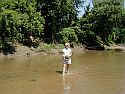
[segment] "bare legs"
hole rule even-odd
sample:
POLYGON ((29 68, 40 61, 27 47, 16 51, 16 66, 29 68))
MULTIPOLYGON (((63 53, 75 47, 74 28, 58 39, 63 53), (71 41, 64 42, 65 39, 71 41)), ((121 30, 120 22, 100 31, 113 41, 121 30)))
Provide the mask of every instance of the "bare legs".
POLYGON ((69 64, 67 64, 67 73, 69 73, 69 64))
POLYGON ((66 71, 67 64, 63 64, 63 77, 65 75, 66 71))
POLYGON ((69 64, 64 64, 63 67, 63 75, 64 77, 65 73, 68 73, 69 71, 69 64))

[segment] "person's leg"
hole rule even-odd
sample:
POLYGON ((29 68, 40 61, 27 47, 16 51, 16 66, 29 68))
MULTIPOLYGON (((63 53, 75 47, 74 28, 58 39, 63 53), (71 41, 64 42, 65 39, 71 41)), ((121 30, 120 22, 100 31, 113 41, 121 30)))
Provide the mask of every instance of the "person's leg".
POLYGON ((67 64, 67 73, 69 73, 69 67, 72 63, 71 64, 71 60, 70 58, 67 64))
POLYGON ((67 73, 69 73, 69 64, 67 64, 67 73))
POLYGON ((64 64, 63 67, 63 76, 64 76, 67 69, 67 64, 64 64))

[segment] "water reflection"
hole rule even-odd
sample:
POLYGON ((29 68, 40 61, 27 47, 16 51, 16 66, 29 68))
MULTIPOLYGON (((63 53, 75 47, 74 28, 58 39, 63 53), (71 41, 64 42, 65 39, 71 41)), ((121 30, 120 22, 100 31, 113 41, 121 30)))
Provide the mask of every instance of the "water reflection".
POLYGON ((67 76, 63 76, 63 82, 64 90, 64 94, 70 94, 71 88, 72 88, 71 85, 71 78, 67 76))

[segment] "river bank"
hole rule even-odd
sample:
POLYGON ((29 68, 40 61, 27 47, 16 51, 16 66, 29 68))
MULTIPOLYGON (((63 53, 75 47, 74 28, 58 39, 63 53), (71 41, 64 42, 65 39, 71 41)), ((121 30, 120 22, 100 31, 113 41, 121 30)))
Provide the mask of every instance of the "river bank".
MULTIPOLYGON (((38 47, 37 48, 29 47, 25 46, 21 44, 17 44, 15 45, 14 46, 14 50, 10 52, 9 50, 9 52, 5 51, 1 51, 0 53, 0 57, 8 56, 11 57, 23 56, 27 56, 42 55, 58 55, 62 53, 62 49, 64 48, 63 44, 57 44, 59 45, 51 44, 42 44, 38 47)), ((76 46, 72 48, 73 52, 78 53, 84 53, 85 49, 86 51, 85 47, 81 46, 76 46)))
MULTIPOLYGON (((10 56, 14 57, 19 56, 27 56, 42 55, 58 55, 62 53, 62 49, 64 48, 63 44, 57 44, 59 45, 51 44, 42 44, 38 47, 37 48, 29 47, 25 46, 21 44, 16 44, 14 47, 14 51, 10 52, 2 51, 0 53, 0 57, 8 56, 12 57, 10 56)), ((88 49, 84 46, 78 45, 74 47, 73 46, 72 51, 75 53, 83 53, 88 50, 101 50, 94 47, 91 47, 91 49, 88 49)), ((108 50, 121 51, 125 51, 125 45, 123 44, 116 45, 114 44, 110 46, 104 46, 104 50, 108 50)))

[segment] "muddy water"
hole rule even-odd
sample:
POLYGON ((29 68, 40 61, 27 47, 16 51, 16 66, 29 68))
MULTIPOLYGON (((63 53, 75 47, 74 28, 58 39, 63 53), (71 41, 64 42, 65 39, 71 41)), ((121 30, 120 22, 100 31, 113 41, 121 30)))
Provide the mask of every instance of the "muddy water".
POLYGON ((72 67, 71 65, 70 70, 70 74, 67 75, 63 77, 61 73, 61 64, 62 60, 61 56, 48 55, 44 56, 39 55, 35 56, 23 57, 4 57, 0 58, 0 94, 125 94, 125 53, 123 52, 109 52, 100 51, 102 52, 94 51, 89 51, 85 53, 75 54, 75 52, 72 59, 73 61, 72 67))

